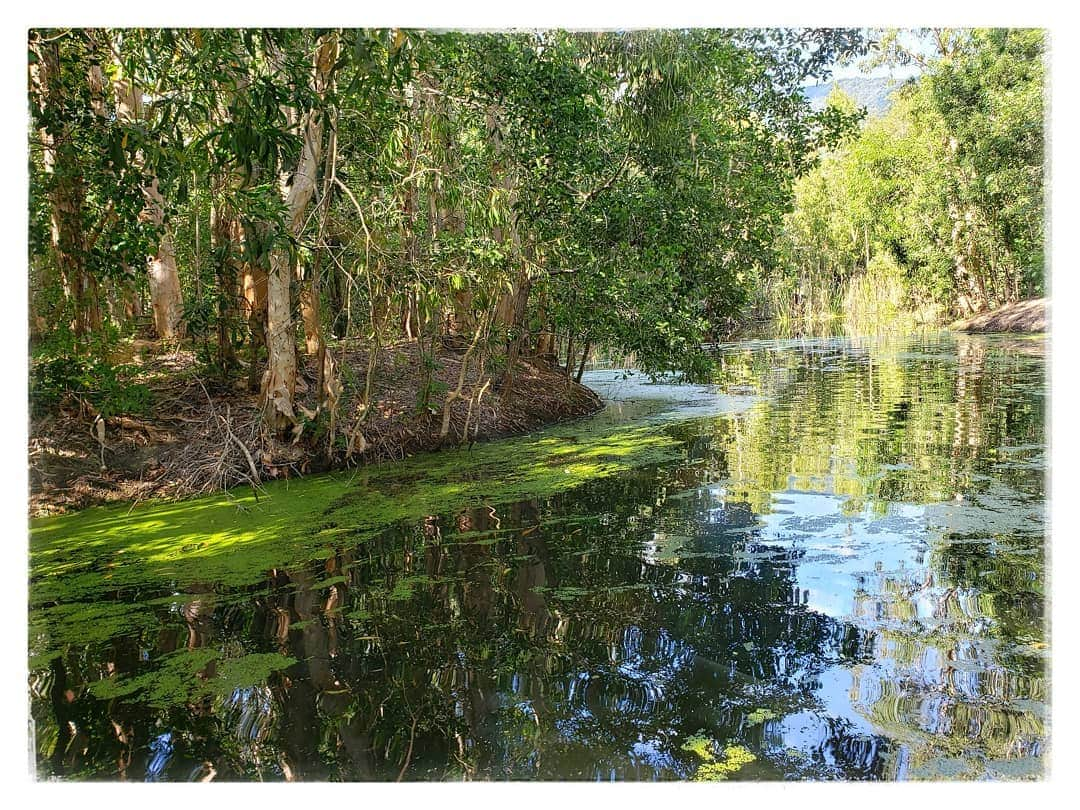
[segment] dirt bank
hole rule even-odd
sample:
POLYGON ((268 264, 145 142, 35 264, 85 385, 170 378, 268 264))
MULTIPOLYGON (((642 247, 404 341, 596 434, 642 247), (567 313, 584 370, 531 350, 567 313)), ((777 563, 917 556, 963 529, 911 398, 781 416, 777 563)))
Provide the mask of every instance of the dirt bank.
MULTIPOLYGON (((431 399, 434 408, 417 408, 422 381, 420 355, 415 344, 405 342, 382 349, 375 358, 370 410, 357 431, 351 454, 346 449, 346 437, 357 427, 368 356, 367 350, 337 347, 332 351, 344 386, 333 430, 337 440, 329 450, 330 420, 325 413, 306 420, 297 442, 281 442, 268 435, 261 424, 256 398, 239 382, 230 385, 200 372, 191 351, 154 355, 151 343, 134 347, 132 360, 140 366, 138 381, 150 387, 154 402, 145 414, 106 419, 104 450, 97 439, 93 411, 73 398, 31 424, 29 439, 30 515, 34 516, 69 511, 107 502, 190 497, 235 485, 407 457, 421 451, 526 432, 545 425, 594 413, 603 406, 597 394, 567 378, 561 369, 549 370, 521 362, 516 368, 510 392, 499 390, 470 367, 461 398, 452 404, 448 437, 441 438, 443 391, 456 389, 463 355, 448 349, 440 351, 433 379, 442 385, 431 399)), ((318 378, 314 360, 302 362, 297 399, 312 417, 318 378)))
POLYGON ((953 323, 949 328, 955 331, 970 332, 1044 332, 1048 329, 1049 299, 1041 298, 1018 302, 953 323))

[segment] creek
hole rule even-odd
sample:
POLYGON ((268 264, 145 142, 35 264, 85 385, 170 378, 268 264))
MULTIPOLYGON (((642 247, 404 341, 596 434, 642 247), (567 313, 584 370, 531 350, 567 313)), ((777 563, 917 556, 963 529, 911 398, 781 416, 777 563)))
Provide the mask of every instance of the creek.
POLYGON ((589 370, 582 381, 609 400, 599 415, 525 436, 353 470, 187 502, 100 508, 31 523, 29 673, 33 741, 39 778, 130 780, 736 780, 1039 779, 1048 738, 1046 341, 1040 337, 937 333, 889 339, 756 340, 718 345, 711 385, 688 385, 621 370, 589 370))

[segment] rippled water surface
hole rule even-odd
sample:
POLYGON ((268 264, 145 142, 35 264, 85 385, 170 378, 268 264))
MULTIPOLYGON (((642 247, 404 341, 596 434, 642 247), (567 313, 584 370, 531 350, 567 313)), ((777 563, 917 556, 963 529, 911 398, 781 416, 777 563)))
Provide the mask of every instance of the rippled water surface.
POLYGON ((1041 777, 1047 737, 1045 341, 1041 338, 943 335, 894 341, 757 341, 718 347, 715 386, 652 385, 637 375, 597 370, 585 380, 613 401, 603 415, 531 437, 385 469, 274 486, 266 497, 92 512, 34 523, 31 540, 30 693, 40 778, 156 780, 326 780, 1017 779, 1041 777))

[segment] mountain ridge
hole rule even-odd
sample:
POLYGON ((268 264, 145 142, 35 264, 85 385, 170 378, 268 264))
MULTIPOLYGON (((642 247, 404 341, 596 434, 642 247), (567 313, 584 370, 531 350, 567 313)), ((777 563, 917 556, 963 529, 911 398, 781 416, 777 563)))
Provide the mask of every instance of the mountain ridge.
POLYGON ((803 87, 803 92, 810 102, 812 110, 818 111, 824 108, 827 96, 836 87, 851 96, 858 107, 865 107, 869 117, 876 117, 885 114, 892 105, 892 94, 911 80, 899 80, 886 77, 877 78, 865 77, 839 78, 825 83, 803 87))

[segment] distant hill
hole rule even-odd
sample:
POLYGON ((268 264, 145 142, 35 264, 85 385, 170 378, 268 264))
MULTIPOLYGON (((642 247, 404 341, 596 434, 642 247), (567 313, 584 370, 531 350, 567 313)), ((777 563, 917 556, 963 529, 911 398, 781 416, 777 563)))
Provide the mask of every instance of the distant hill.
POLYGON ((824 108, 826 98, 832 90, 836 86, 853 98, 856 104, 867 109, 868 115, 872 117, 884 114, 892 104, 891 94, 905 83, 888 77, 872 78, 855 77, 839 79, 823 84, 804 87, 803 92, 811 103, 811 107, 816 111, 824 108))

